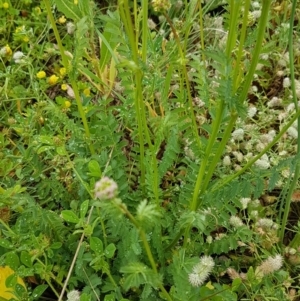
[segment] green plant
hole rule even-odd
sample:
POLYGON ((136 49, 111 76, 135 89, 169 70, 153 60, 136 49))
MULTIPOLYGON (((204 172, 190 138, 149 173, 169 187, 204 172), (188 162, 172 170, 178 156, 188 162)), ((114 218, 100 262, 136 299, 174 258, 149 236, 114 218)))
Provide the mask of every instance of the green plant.
MULTIPOLYGON (((27 279, 27 290, 23 297, 35 301, 47 296, 57 299, 96 300, 266 300, 270 298, 289 300, 298 293, 297 268, 292 265, 299 262, 299 226, 291 219, 292 198, 297 188, 299 157, 298 153, 299 111, 297 101, 297 61, 299 53, 293 54, 298 33, 292 27, 300 28, 294 20, 297 3, 293 2, 292 11, 284 4, 279 8, 270 0, 259 3, 248 1, 226 1, 221 15, 213 16, 214 8, 224 4, 194 1, 118 1, 118 6, 100 7, 96 1, 46 0, 41 3, 36 1, 2 2, 1 15, 7 20, 0 23, 2 35, 1 62, 0 68, 1 122, 0 263, 13 268, 18 276, 27 279), (290 16, 289 42, 289 70, 278 73, 277 56, 280 51, 285 52, 285 42, 271 32, 290 16), (272 94, 277 77, 283 82, 276 94, 272 94), (290 94, 294 103, 290 104, 290 94)), ((14 275, 7 285, 15 287, 14 275)), ((284 56, 280 64, 287 64, 284 56)))

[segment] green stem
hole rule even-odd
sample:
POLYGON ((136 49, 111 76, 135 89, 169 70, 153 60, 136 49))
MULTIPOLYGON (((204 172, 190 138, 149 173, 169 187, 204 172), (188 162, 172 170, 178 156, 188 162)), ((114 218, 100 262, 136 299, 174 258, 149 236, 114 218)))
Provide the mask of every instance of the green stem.
POLYGON ((240 103, 243 103, 247 98, 248 93, 250 86, 252 83, 253 77, 255 73, 257 64, 258 62, 261 49, 265 33, 265 30, 268 19, 268 15, 270 7, 271 1, 273 0, 266 0, 262 1, 262 9, 261 16, 259 20, 258 29, 258 33, 256 41, 256 44, 253 53, 249 70, 246 76, 245 83, 244 81, 243 89, 239 97, 240 103))
POLYGON ((240 68, 242 58, 244 49, 244 45, 246 37, 247 30, 248 24, 248 15, 250 7, 250 0, 246 0, 245 2, 244 9, 244 15, 240 38, 239 41, 239 47, 237 55, 237 58, 235 62, 235 66, 233 78, 234 84, 233 93, 235 93, 240 83, 241 75, 242 77, 243 68, 240 68))
MULTIPOLYGON (((146 235, 144 231, 137 220, 135 218, 130 212, 125 205, 121 203, 122 204, 117 204, 124 213, 137 229, 139 232, 140 237, 142 241, 149 261, 154 272, 154 273, 158 275, 158 272, 155 260, 154 259, 150 246, 147 240, 146 235)), ((172 301, 172 299, 169 295, 168 293, 163 286, 163 285, 160 284, 159 286, 164 295, 165 295, 166 299, 172 301)))
MULTIPOLYGON (((300 110, 298 107, 296 91, 295 82, 294 60, 293 47, 293 34, 294 20, 297 0, 293 0, 292 8, 291 13, 290 19, 289 38, 289 62, 291 81, 291 87, 295 109, 298 114, 300 110)), ((281 245, 283 243, 284 235, 289 213, 290 213, 291 199, 293 193, 298 181, 300 169, 300 164, 298 160, 294 173, 292 182, 288 189, 288 193, 286 198, 286 202, 284 208, 284 212, 281 223, 281 227, 279 236, 281 245)), ((300 138, 298 134, 297 145, 297 154, 299 157, 300 151, 300 138)), ((299 134, 300 132, 300 117, 298 117, 298 123, 297 128, 299 134)), ((290 171, 292 175, 292 168, 290 171)))
POLYGON ((193 103, 190 85, 186 65, 186 59, 183 51, 181 45, 181 43, 176 30, 171 20, 167 14, 164 14, 165 17, 172 30, 178 49, 180 57, 180 61, 179 65, 181 66, 182 71, 185 81, 187 93, 188 101, 188 109, 189 113, 188 113, 191 119, 192 123, 192 127, 194 135, 194 137, 200 149, 202 144, 198 134, 198 129, 196 119, 194 113, 193 106, 194 108, 193 103))
MULTIPOLYGON (((95 153, 94 147, 90 140, 90 134, 89 127, 87 121, 86 116, 84 112, 80 97, 76 80, 71 75, 70 78, 70 83, 74 92, 75 96, 75 98, 78 110, 79 113, 84 126, 85 132, 85 134, 88 140, 88 146, 92 155, 96 154, 95 153)), ((53 14, 51 10, 50 1, 46 0, 44 0, 45 5, 50 22, 56 39, 61 56, 64 68, 65 67, 68 71, 70 66, 70 65, 63 46, 55 21, 53 14)))
POLYGON ((202 183, 205 176, 207 170, 206 170, 209 159, 212 154, 212 149, 216 140, 219 130, 221 123, 224 110, 224 101, 220 101, 219 108, 218 106, 216 117, 213 122, 212 131, 212 133, 209 139, 208 143, 203 160, 201 162, 193 194, 192 201, 190 205, 191 210, 195 211, 198 207, 199 203, 198 199, 202 183))
MULTIPOLYGON (((215 154, 214 155, 213 159, 210 163, 210 166, 207 174, 206 174, 204 182, 201 188, 201 194, 205 192, 210 181, 213 175, 214 170, 220 159, 223 153, 227 143, 231 135, 232 130, 235 124, 238 117, 237 113, 232 113, 231 116, 230 121, 223 135, 222 139, 218 148, 215 154)), ((198 204, 198 208, 199 206, 201 204, 198 204)))

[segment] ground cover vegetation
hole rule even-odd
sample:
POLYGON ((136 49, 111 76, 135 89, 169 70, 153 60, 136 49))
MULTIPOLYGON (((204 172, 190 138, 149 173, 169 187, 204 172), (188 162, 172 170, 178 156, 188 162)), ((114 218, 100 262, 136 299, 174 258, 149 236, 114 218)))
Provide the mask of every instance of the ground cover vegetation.
POLYGON ((71 301, 106 300, 232 301, 237 300, 299 300, 300 226, 298 222, 300 211, 299 169, 300 27, 299 21, 300 5, 297 1, 249 0, 208 1, 148 0, 91 1, 87 0, 0 0, 0 98, 1 102, 0 163, 0 300, 66 300, 71 301))

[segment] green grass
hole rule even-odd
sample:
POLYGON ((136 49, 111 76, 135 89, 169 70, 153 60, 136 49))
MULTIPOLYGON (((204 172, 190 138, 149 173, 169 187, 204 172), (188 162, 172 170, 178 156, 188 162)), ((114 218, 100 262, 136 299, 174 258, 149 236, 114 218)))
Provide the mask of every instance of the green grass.
POLYGON ((105 1, 100 3, 86 0, 0 1, 0 98, 1 102, 0 165, 0 266, 9 266, 16 274, 0 277, 0 300, 149 300, 185 301, 190 300, 297 300, 299 296, 299 199, 299 126, 300 64, 298 10, 298 1, 277 3, 271 0, 253 2, 249 0, 207 1, 200 5, 200 1, 105 1), (26 289, 17 280, 17 275, 25 281, 26 289))

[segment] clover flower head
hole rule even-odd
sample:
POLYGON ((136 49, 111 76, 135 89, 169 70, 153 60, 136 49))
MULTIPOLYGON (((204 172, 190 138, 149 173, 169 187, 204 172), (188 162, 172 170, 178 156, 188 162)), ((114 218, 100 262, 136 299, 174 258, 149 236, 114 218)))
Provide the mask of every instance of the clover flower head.
POLYGON ((12 55, 12 51, 9 45, 7 45, 3 47, 0 49, 0 56, 2 57, 6 56, 10 56, 12 55))
POLYGON ((74 23, 70 22, 69 21, 66 25, 67 29, 67 32, 70 36, 71 35, 75 32, 76 27, 74 23))
POLYGON ((231 165, 231 161, 230 156, 226 155, 223 159, 223 165, 226 166, 230 166, 231 165))
POLYGON ((290 137, 294 139, 297 139, 298 137, 298 132, 296 128, 292 127, 288 128, 287 132, 290 137))
POLYGON ((101 200, 110 200, 115 198, 118 194, 118 187, 115 181, 107 177, 103 177, 102 179, 95 183, 95 198, 99 198, 101 200))
POLYGON ((242 209, 246 209, 247 208, 249 203, 250 203, 251 199, 249 198, 242 198, 241 197, 240 202, 242 206, 242 209))
POLYGON ((214 262, 211 256, 204 256, 200 258, 200 262, 196 265, 193 268, 192 273, 189 274, 189 282, 190 282, 192 286, 197 286, 195 287, 202 285, 207 278, 210 274, 214 266, 214 262))
POLYGON ((16 63, 20 63, 22 62, 22 58, 25 56, 23 52, 19 51, 16 51, 13 55, 13 59, 15 62, 16 63))
POLYGON ((239 217, 235 216, 231 216, 229 220, 229 222, 232 226, 236 228, 240 227, 244 225, 242 221, 239 217))
POLYGON ((257 112, 257 108, 255 106, 251 106, 248 110, 248 114, 247 112, 248 117, 252 118, 253 117, 255 116, 257 112))
POLYGON ((279 270, 282 267, 283 263, 283 259, 281 255, 275 255, 277 256, 267 258, 265 261, 264 260, 260 266, 258 266, 258 270, 264 275, 267 275, 279 270))
POLYGON ((291 83, 290 78, 286 77, 283 79, 283 87, 286 88, 290 87, 291 85, 291 83))
POLYGON ((152 0, 152 4, 154 11, 158 12, 162 12, 166 11, 170 8, 171 4, 169 0, 152 0))
POLYGON ((240 141, 244 139, 244 130, 240 128, 238 129, 236 129, 233 133, 232 131, 232 136, 234 140, 236 140, 240 141))
POLYGON ((79 301, 80 299, 80 292, 77 290, 74 290, 70 291, 67 295, 67 301, 79 301))

